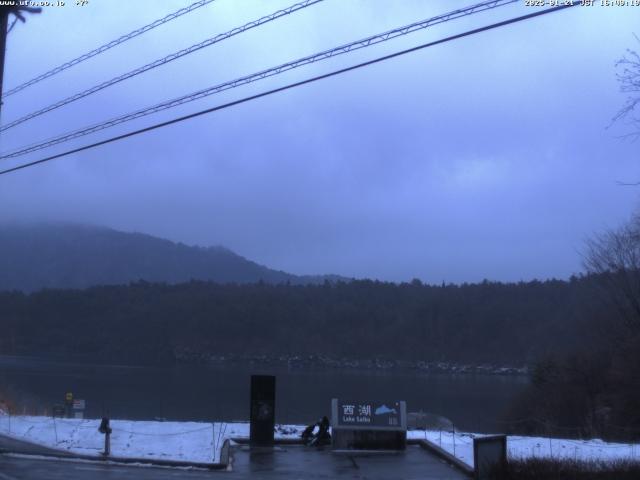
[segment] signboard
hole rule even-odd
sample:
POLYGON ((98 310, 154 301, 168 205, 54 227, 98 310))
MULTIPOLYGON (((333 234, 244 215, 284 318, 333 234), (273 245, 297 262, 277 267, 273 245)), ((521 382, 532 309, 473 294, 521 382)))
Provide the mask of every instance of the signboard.
POLYGON ((342 426, 384 427, 400 428, 403 423, 401 402, 397 401, 385 402, 359 401, 338 401, 338 421, 337 425, 342 426))
POLYGON ((73 393, 71 392, 67 392, 65 395, 65 402, 68 403, 72 403, 73 401, 73 393))
POLYGON ((332 403, 332 447, 334 452, 358 450, 397 451, 406 449, 406 436, 407 422, 405 401, 342 400, 333 398, 332 403))
POLYGON ((85 400, 83 399, 75 399, 77 400, 73 400, 73 409, 76 410, 84 410, 85 408, 85 400))

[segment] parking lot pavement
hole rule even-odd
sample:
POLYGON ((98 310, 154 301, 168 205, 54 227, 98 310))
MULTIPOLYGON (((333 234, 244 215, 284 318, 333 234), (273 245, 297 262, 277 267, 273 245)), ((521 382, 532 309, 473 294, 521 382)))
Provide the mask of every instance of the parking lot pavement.
POLYGON ((0 480, 80 480, 91 479, 156 480, 173 479, 200 480, 211 479, 215 472, 196 470, 185 470, 177 468, 167 468, 126 465, 118 465, 99 462, 90 462, 74 460, 45 458, 30 456, 18 456, 11 454, 0 455, 0 480))
POLYGON ((35 480, 46 479, 57 480, 96 479, 130 479, 151 480, 174 479, 199 480, 216 476, 242 480, 246 479, 261 480, 277 479, 308 480, 342 478, 358 479, 431 480, 457 480, 468 478, 452 467, 417 446, 409 446, 405 452, 396 454, 377 454, 369 455, 337 454, 330 451, 298 446, 278 447, 272 450, 251 450, 247 447, 234 448, 232 471, 211 471, 117 465, 97 462, 85 462, 10 455, 0 455, 0 480, 35 480))
POLYGON ((418 446, 409 446, 405 452, 394 454, 333 454, 329 449, 321 450, 298 446, 278 448, 274 451, 252 451, 247 447, 236 449, 234 456, 233 471, 238 478, 272 479, 283 478, 307 480, 338 478, 365 479, 392 479, 403 480, 422 479, 455 480, 468 478, 465 475, 418 446))

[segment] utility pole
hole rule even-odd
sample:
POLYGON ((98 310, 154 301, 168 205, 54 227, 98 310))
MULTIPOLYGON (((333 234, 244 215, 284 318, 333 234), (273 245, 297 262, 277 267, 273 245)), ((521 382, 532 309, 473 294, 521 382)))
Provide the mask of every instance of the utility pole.
POLYGON ((39 13, 43 9, 19 5, 17 1, 15 4, 11 5, 0 6, 0 114, 1 114, 3 86, 3 80, 6 44, 6 39, 8 31, 8 23, 9 15, 12 14, 16 17, 14 24, 18 19, 23 23, 26 21, 23 15, 23 12, 32 13, 39 13))
POLYGON ((1 7, 0 14, 0 115, 1 113, 2 104, 3 82, 4 67, 6 44, 6 40, 8 23, 8 19, 10 11, 9 7, 1 7))

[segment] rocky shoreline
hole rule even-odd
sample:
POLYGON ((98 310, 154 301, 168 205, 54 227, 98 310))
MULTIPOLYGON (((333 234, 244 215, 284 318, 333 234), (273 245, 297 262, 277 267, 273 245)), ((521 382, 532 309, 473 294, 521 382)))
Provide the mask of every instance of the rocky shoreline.
POLYGON ((529 371, 527 366, 496 365, 488 363, 474 364, 437 361, 421 361, 393 360, 376 358, 370 359, 337 358, 323 355, 220 355, 197 352, 182 351, 175 352, 176 361, 182 364, 239 365, 271 366, 293 368, 328 368, 339 369, 378 370, 385 371, 396 370, 417 371, 427 373, 471 374, 510 375, 528 375, 529 371))

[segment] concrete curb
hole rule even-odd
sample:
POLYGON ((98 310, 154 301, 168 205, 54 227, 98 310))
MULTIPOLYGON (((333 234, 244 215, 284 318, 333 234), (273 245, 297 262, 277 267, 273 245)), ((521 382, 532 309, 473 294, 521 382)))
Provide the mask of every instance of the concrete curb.
POLYGON ((62 452, 58 454, 48 453, 39 453, 14 451, 5 449, 0 449, 0 454, 15 454, 32 457, 43 457, 55 459, 74 460, 79 460, 95 462, 100 462, 120 464, 127 464, 148 465, 170 467, 189 467, 213 470, 223 470, 228 468, 228 464, 218 463, 206 463, 179 461, 160 460, 144 458, 122 457, 114 457, 96 456, 76 454, 70 454, 66 452, 62 452))
POLYGON ((28 441, 1 434, 0 435, 0 453, 16 453, 34 455, 67 455, 66 451, 42 445, 28 441))

